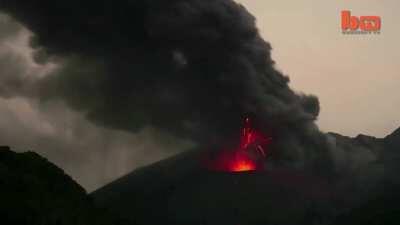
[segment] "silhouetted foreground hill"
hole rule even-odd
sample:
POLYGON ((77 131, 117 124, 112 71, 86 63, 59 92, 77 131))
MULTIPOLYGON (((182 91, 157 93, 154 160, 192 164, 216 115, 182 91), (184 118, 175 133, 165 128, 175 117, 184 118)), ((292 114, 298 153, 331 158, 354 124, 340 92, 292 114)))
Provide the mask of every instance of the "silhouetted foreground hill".
POLYGON ((59 168, 34 152, 18 153, 13 152, 7 147, 0 147, 0 224, 5 225, 107 225, 126 224, 111 217, 103 210, 95 208, 91 200, 82 187, 75 182, 59 168))

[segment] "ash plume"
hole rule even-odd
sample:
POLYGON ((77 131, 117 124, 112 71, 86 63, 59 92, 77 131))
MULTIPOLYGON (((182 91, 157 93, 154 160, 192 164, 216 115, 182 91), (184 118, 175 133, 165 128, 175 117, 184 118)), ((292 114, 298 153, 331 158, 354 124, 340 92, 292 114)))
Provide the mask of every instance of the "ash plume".
POLYGON ((36 52, 35 58, 39 64, 49 61, 55 62, 60 66, 51 74, 34 81, 36 97, 43 101, 61 99, 72 108, 81 112, 91 121, 104 127, 136 132, 147 126, 157 127, 180 137, 192 139, 200 145, 209 145, 226 142, 238 133, 244 115, 251 115, 259 126, 274 137, 274 148, 279 149, 273 156, 278 162, 295 164, 300 167, 331 169, 329 144, 324 134, 320 132, 314 122, 319 115, 319 103, 316 97, 296 93, 288 87, 289 78, 276 69, 271 54, 271 46, 261 38, 255 24, 255 18, 242 6, 231 0, 124 0, 116 2, 106 1, 57 1, 43 0, 39 1, 1 0, 0 8, 18 20, 34 33, 32 44, 36 52))

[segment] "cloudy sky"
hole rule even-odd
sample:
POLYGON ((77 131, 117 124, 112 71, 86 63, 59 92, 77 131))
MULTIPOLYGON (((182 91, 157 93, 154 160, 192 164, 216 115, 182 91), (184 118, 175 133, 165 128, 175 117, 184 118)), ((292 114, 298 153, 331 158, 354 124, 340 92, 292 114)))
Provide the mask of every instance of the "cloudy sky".
POLYGON ((400 16, 397 11, 400 7, 400 2, 395 0, 337 0, 327 1, 311 0, 291 1, 287 0, 279 1, 268 1, 238 0, 257 16, 259 27, 266 40, 270 41, 274 49, 273 55, 281 71, 289 75, 292 81, 291 87, 299 91, 316 94, 319 98, 321 103, 321 112, 318 123, 323 130, 332 131, 354 136, 360 132, 381 137, 385 136, 400 126, 400 95, 399 91, 400 83, 400 46, 398 42, 400 35, 398 27, 400 16), (382 31, 380 35, 358 35, 343 36, 340 31, 340 11, 347 9, 357 16, 368 15, 377 15, 382 17, 382 31))
MULTIPOLYGON (((261 34, 273 45, 273 57, 280 71, 290 76, 292 88, 300 92, 315 94, 319 97, 321 104, 321 112, 318 122, 322 130, 338 132, 345 135, 353 136, 362 133, 383 137, 400 126, 400 96, 398 88, 400 84, 399 64, 400 46, 397 42, 400 38, 400 33, 397 28, 400 16, 395 10, 399 8, 400 4, 397 0, 354 0, 350 1, 338 0, 331 1, 309 0, 296 1, 282 0, 266 1, 238 0, 255 15, 261 34), (343 35, 340 30, 340 11, 344 9, 350 9, 354 15, 377 15, 382 17, 382 32, 378 35, 343 35)), ((88 190, 92 190, 137 167, 142 166, 177 153, 191 146, 190 142, 177 139, 150 127, 135 134, 103 128, 89 122, 80 114, 65 106, 63 102, 54 102, 47 104, 39 104, 35 100, 20 96, 16 97, 13 92, 17 90, 21 93, 30 93, 29 85, 24 85, 39 77, 46 76, 58 67, 52 62, 37 64, 32 57, 33 51, 29 43, 32 33, 6 15, 0 14, 0 93, 0 140, 0 144, 9 145, 19 151, 34 150, 44 155, 63 168, 88 190)))

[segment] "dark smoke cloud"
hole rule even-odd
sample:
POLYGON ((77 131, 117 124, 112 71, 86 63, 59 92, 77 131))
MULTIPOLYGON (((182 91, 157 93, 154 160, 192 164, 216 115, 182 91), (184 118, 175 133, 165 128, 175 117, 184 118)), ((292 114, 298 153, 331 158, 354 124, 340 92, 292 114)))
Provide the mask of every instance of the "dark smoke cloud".
POLYGON ((29 44, 29 40, 32 35, 24 26, 5 14, 0 14, 0 145, 8 145, 14 150, 20 152, 31 150, 40 154, 63 169, 89 192, 125 174, 138 167, 146 165, 176 154, 191 147, 191 143, 186 142, 151 127, 147 127, 136 133, 132 133, 103 128, 89 122, 79 113, 59 101, 39 102, 35 95, 39 86, 37 82, 54 70, 58 66, 51 63, 39 64, 33 60, 32 56, 35 52, 29 44))
POLYGON ((14 53, 16 52, 13 46, 20 45, 19 41, 16 37, 23 37, 23 29, 22 25, 18 23, 7 15, 0 14, 0 66, 1 70, 0 81, 0 96, 7 97, 7 98, 23 94, 25 94, 31 86, 32 78, 31 74, 28 74, 27 67, 27 58, 24 58, 23 55, 14 53))
POLYGON ((224 143, 238 133, 242 118, 246 115, 252 115, 259 127, 274 135, 277 152, 274 157, 280 161, 296 162, 300 166, 330 168, 328 141, 314 123, 319 113, 319 103, 316 97, 296 93, 288 87, 289 78, 275 69, 271 54, 271 46, 261 38, 255 25, 255 18, 243 7, 230 0, 175 0, 167 1, 157 0, 117 1, 57 1, 43 0, 39 1, 3 0, 0 6, 6 12, 12 15, 28 27, 35 35, 32 44, 35 48, 38 62, 54 61, 61 65, 54 73, 36 82, 38 94, 42 100, 61 99, 74 109, 84 113, 89 120, 105 127, 135 132, 147 126, 158 127, 178 136, 193 139, 199 143, 224 143))

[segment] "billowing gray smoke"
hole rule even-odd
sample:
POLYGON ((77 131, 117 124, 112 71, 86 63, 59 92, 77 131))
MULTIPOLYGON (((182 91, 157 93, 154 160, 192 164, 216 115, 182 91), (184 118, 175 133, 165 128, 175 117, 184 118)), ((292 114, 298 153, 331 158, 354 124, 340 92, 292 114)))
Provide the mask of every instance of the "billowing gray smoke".
POLYGON ((28 89, 42 100, 61 99, 74 109, 82 112, 92 121, 102 126, 135 132, 146 126, 154 126, 185 138, 190 138, 201 144, 225 143, 238 133, 242 118, 246 115, 251 115, 261 129, 273 136, 276 151, 273 155, 277 162, 290 162, 301 167, 330 168, 329 145, 324 135, 319 132, 314 122, 319 113, 318 98, 295 93, 288 86, 289 79, 274 68, 274 62, 271 58, 271 46, 261 38, 255 25, 255 20, 245 8, 231 0, 157 0, 85 1, 71 0, 65 1, 43 0, 28 1, 18 0, 1 0, 0 8, 27 26, 35 34, 32 44, 36 50, 37 62, 55 61, 62 66, 51 75, 35 80, 35 88, 28 89))

